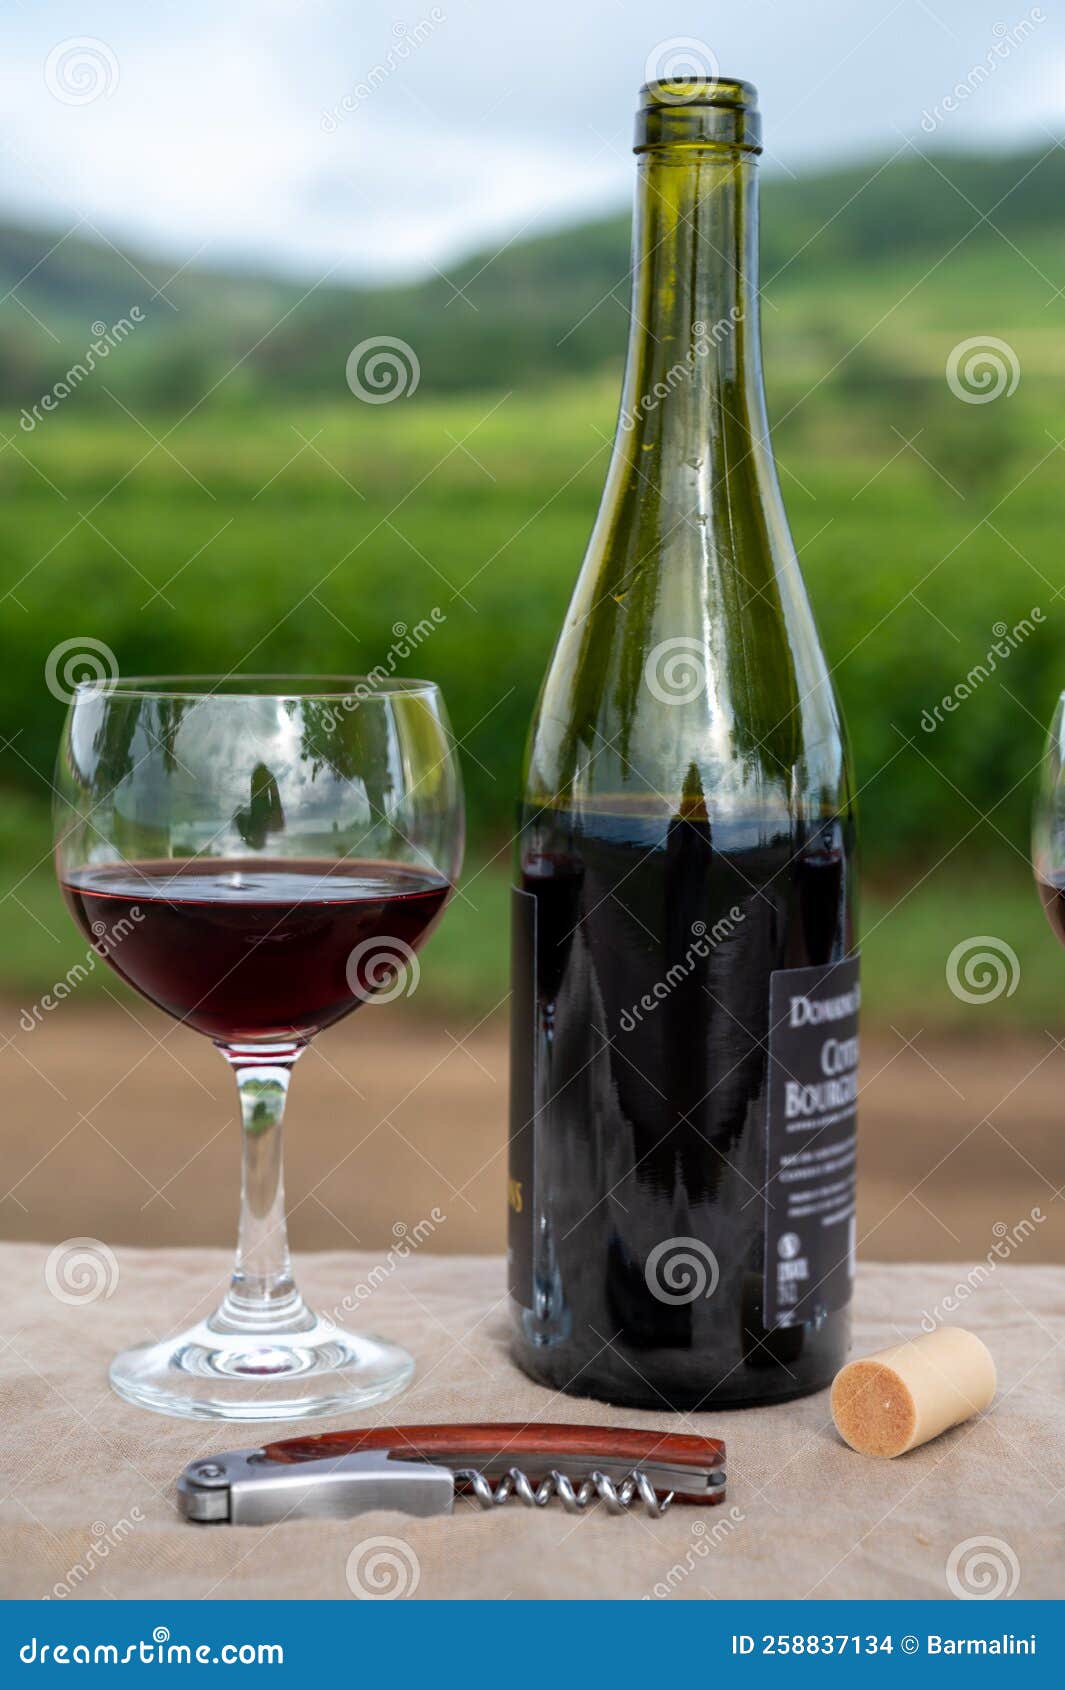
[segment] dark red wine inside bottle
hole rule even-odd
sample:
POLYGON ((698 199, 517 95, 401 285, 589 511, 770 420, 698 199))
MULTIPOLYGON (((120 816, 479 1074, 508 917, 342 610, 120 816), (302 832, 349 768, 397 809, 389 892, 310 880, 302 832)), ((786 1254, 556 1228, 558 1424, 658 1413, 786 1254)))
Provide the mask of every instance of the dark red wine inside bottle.
POLYGON ((600 513, 531 729, 521 809, 512 920, 512 1090, 508 1202, 513 1353, 525 1372, 553 1388, 634 1406, 688 1410, 782 1400, 826 1386, 846 1357, 854 1258, 858 971, 855 947, 854 802, 843 728, 787 528, 768 440, 758 340, 754 90, 739 82, 649 84, 641 99, 632 330, 617 438, 600 513))

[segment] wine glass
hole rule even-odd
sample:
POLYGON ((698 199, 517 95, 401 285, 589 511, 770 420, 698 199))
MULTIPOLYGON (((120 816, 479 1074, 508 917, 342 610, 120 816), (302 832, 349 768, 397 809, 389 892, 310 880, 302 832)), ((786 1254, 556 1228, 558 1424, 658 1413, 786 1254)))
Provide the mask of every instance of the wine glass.
POLYGON ((313 1036, 375 996, 398 995, 406 969, 444 909, 460 867, 464 834, 460 776, 442 696, 431 682, 340 677, 241 676, 136 678, 83 683, 72 698, 59 755, 56 811, 57 873, 77 925, 122 978, 179 1021, 212 1039, 235 1072, 242 1119, 243 1164, 239 1240, 230 1286, 215 1313, 175 1337, 124 1351, 111 1364, 110 1381, 121 1397, 161 1412, 196 1418, 287 1419, 365 1407, 401 1391, 414 1371, 410 1354, 392 1342, 339 1329, 307 1309, 292 1278, 285 1226, 281 1149, 282 1117, 292 1069, 313 1036))
POLYGON ((1033 816, 1032 858, 1037 888, 1051 927, 1060 941, 1065 942, 1065 693, 1061 693, 1056 703, 1043 759, 1033 816))

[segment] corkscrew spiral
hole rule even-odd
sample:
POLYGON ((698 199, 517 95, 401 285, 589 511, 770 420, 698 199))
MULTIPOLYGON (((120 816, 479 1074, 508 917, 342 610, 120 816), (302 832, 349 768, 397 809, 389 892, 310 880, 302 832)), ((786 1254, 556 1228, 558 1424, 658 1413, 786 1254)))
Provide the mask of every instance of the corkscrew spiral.
POLYGON ((543 1508, 556 1497, 566 1512, 575 1514, 583 1511, 596 1501, 601 1501, 610 1514, 621 1514, 640 1501, 651 1518, 665 1514, 673 1499, 672 1491, 660 1499, 647 1475, 637 1468, 618 1483, 604 1472, 594 1471, 577 1486, 562 1472, 553 1469, 534 1487, 528 1475, 519 1467, 511 1467, 494 1487, 482 1472, 474 1467, 456 1471, 456 1482, 465 1485, 483 1510, 503 1505, 515 1494, 526 1508, 543 1508))

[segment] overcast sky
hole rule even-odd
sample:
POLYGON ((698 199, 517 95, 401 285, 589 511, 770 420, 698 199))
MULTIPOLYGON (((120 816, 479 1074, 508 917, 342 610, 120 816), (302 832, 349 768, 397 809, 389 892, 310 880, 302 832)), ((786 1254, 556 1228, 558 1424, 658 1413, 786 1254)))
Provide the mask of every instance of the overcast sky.
POLYGON ((67 229, 81 218, 113 238, 182 262, 255 264, 311 277, 415 273, 481 246, 629 203, 632 183, 631 128, 635 96, 648 64, 693 53, 759 85, 770 170, 799 171, 828 160, 884 157, 908 134, 923 147, 1045 144, 1065 133, 1065 4, 1022 0, 734 0, 726 6, 623 0, 151 0, 3 0, 5 43, 0 61, 1 215, 67 229), (967 86, 951 112, 942 103, 959 82, 967 86))

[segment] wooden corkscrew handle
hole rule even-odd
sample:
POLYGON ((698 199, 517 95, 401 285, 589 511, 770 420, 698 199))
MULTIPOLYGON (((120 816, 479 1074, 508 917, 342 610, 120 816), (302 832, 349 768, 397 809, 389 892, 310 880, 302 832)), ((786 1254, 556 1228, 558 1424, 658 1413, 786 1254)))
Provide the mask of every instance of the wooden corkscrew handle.
MULTIPOLYGON (((567 1461, 625 1463, 635 1467, 667 1466, 672 1469, 689 1469, 693 1476, 724 1472, 725 1444, 719 1439, 641 1429, 550 1423, 485 1422, 471 1423, 383 1426, 295 1437, 267 1444, 262 1453, 267 1460, 287 1464, 331 1459, 362 1451, 386 1451, 396 1459, 440 1460, 455 1466, 467 1457, 471 1466, 513 1458, 514 1467, 529 1466, 530 1462, 565 1468, 567 1461)), ((723 1499, 723 1488, 684 1497, 683 1473, 670 1484, 679 1500, 714 1502, 723 1499)))

